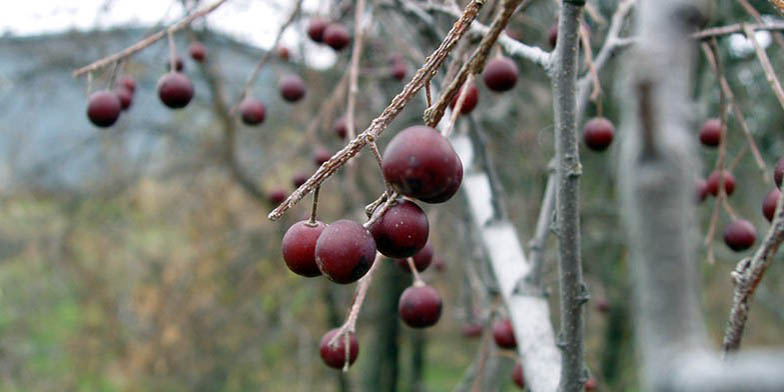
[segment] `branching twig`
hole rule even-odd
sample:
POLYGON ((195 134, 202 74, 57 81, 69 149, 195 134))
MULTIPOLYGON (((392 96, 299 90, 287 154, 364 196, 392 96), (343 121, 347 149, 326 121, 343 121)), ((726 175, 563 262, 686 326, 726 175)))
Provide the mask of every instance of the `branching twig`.
POLYGON ((544 253, 546 241, 549 235, 554 211, 556 191, 556 180, 554 167, 552 167, 548 176, 547 182, 541 205, 534 235, 529 243, 530 251, 530 258, 532 266, 532 271, 528 278, 529 282, 534 285, 540 285, 544 260, 544 253))
POLYGON ((781 84, 776 75, 772 65, 765 51, 759 43, 750 25, 743 25, 744 31, 748 39, 752 42, 759 60, 765 73, 767 80, 774 92, 782 108, 784 108, 784 90, 781 85, 781 84))
POLYGON ((352 139, 356 136, 355 123, 355 114, 356 98, 358 91, 358 85, 359 67, 362 50, 364 35, 364 29, 362 25, 362 16, 365 6, 365 0, 357 0, 355 6, 354 28, 356 33, 352 50, 352 54, 349 75, 349 88, 347 102, 346 125, 348 138, 352 139))

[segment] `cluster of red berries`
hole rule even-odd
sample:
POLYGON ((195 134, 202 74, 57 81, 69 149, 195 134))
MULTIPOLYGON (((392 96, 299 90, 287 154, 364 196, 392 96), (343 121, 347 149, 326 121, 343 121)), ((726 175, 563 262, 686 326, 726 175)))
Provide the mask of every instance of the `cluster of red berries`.
POLYGON ((324 43, 336 51, 339 51, 347 47, 351 40, 351 38, 348 30, 343 24, 335 22, 331 23, 324 19, 319 17, 314 17, 309 22, 307 29, 307 33, 311 40, 317 43, 324 43))
POLYGON ((117 121, 122 111, 129 109, 132 103, 136 87, 136 83, 134 79, 129 76, 124 76, 119 80, 118 85, 113 91, 105 90, 97 91, 91 94, 88 99, 87 115, 89 120, 95 125, 99 127, 110 127, 117 121))

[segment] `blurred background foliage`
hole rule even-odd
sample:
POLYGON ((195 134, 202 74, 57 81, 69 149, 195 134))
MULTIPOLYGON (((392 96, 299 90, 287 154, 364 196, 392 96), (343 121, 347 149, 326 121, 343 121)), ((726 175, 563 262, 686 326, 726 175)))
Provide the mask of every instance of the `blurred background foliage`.
MULTIPOLYGON (((316 144, 336 151, 342 143, 332 132, 332 121, 342 113, 342 103, 319 119, 314 132, 308 132, 313 116, 335 88, 350 58, 345 52, 329 70, 313 70, 301 66, 311 44, 303 40, 290 63, 275 59, 264 69, 253 91, 267 106, 267 121, 256 129, 223 119, 218 100, 231 105, 263 51, 202 28, 176 36, 181 53, 196 36, 208 47, 209 64, 202 67, 186 58, 186 73, 195 81, 196 98, 186 110, 170 111, 159 103, 154 89, 168 56, 163 40, 124 63, 122 72, 133 75, 139 85, 132 108, 109 130, 93 128, 85 117, 84 81, 71 78, 70 70, 134 43, 150 31, 145 28, 120 28, 106 31, 74 32, 31 37, 0 36, 0 151, 0 391, 239 391, 254 390, 277 391, 443 391, 455 389, 484 355, 486 363, 482 388, 511 390, 512 354, 498 352, 486 338, 468 339, 461 332, 466 323, 490 323, 485 316, 504 312, 495 299, 479 245, 472 237, 460 196, 439 206, 425 206, 431 221, 431 238, 446 267, 441 272, 432 267, 424 277, 444 295, 445 312, 439 325, 422 333, 397 322, 397 298, 411 278, 387 261, 372 287, 358 324, 361 349, 358 362, 345 376, 324 366, 317 355, 321 334, 343 322, 354 286, 337 286, 321 278, 305 279, 288 272, 280 257, 280 240, 287 227, 307 214, 308 201, 290 211, 280 224, 265 219, 272 206, 264 195, 276 186, 292 190, 291 176, 314 171, 311 154, 316 144), (287 106, 277 95, 277 78, 288 71, 302 75, 308 87, 306 100, 287 106)), ((600 155, 583 148, 582 212, 583 260, 593 300, 587 311, 588 364, 602 391, 638 389, 623 235, 618 223, 614 176, 614 151, 600 155)), ((472 122, 480 129, 504 192, 504 202, 524 244, 532 233, 553 152, 551 104, 548 79, 535 65, 519 63, 521 78, 513 92, 498 96, 480 85, 480 104, 471 117, 458 120, 458 131, 466 132, 472 122)), ((418 61, 438 44, 427 30, 391 7, 377 7, 363 62, 358 115, 359 128, 366 126, 404 85, 388 76, 388 58, 403 52, 411 75, 418 61)), ((728 79, 769 169, 782 153, 782 112, 754 55, 737 36, 718 39, 719 52, 728 79)), ((322 188, 320 215, 327 222, 346 217, 361 219, 361 209, 384 189, 373 158, 364 151, 354 166, 343 169, 322 188)), ((704 264, 702 286, 707 327, 718 345, 731 301, 730 271, 742 256, 729 251, 718 238, 715 264, 704 264)), ((779 257, 756 298, 744 341, 745 346, 780 345, 784 314, 779 257)), ((761 200, 772 186, 764 183, 749 153, 745 153, 734 170, 739 185, 729 201, 738 214, 755 223, 760 238, 768 226, 760 212, 761 200)), ((509 34, 549 49, 546 32, 555 19, 555 2, 537 1, 514 20, 509 34)), ((703 58, 699 66, 693 111, 695 139, 703 119, 719 115, 717 82, 703 58)), ((615 121, 624 83, 619 63, 613 60, 601 73, 604 115, 615 121)), ((710 26, 754 21, 737 2, 722 2, 714 7, 710 26)), ((421 121, 423 100, 415 100, 399 117, 382 140, 382 148, 393 132, 421 121)), ((746 143, 734 118, 730 115, 728 162, 741 154, 746 143)), ((545 280, 557 309, 554 239, 549 240, 545 280)), ((781 68, 784 51, 765 33, 760 33, 776 70, 781 68)), ((594 54, 601 44, 607 24, 589 17, 594 54)), ((693 239, 702 246, 713 202, 702 203, 700 229, 693 239)), ((589 1, 608 20, 616 0, 589 1)), ((701 148, 706 175, 712 171, 717 151, 701 148)), ((778 18, 765 0, 749 2, 768 18, 778 18)), ((350 4, 332 14, 351 25, 350 4)), ((107 84, 108 75, 96 74, 92 88, 107 84)), ((437 15, 438 26, 445 31, 451 20, 437 15)), ((305 19, 291 28, 304 31, 305 19)), ((589 105, 586 118, 595 114, 595 105, 589 105)), ((729 217, 722 213, 719 233, 729 217)), ((485 9, 479 19, 487 21, 490 15, 485 9)))

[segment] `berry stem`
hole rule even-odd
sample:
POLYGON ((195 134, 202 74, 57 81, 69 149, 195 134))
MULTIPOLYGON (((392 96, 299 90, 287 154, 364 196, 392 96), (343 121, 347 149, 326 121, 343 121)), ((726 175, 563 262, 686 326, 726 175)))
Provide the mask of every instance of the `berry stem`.
POLYGON ((317 186, 313 194, 313 200, 311 212, 310 217, 308 224, 312 226, 316 226, 316 220, 318 203, 318 199, 320 190, 320 186, 317 186))
POLYGON ((167 30, 168 44, 169 48, 170 62, 170 72, 177 72, 176 67, 176 47, 174 41, 173 33, 171 30, 167 30))
POLYGON ((363 226, 367 228, 377 221, 396 201, 399 195, 395 192, 390 192, 388 191, 384 193, 387 195, 386 201, 384 203, 380 208, 376 208, 372 213, 371 217, 363 226))
POLYGON ((431 83, 428 79, 425 85, 426 100, 426 104, 428 108, 432 105, 431 83))
POLYGON ((425 284, 416 268, 415 263, 414 265, 413 257, 407 257, 406 260, 414 279, 413 286, 416 287, 421 287, 425 286, 425 284))
POLYGON ((452 131, 457 120, 457 118, 460 114, 465 101, 467 96, 470 89, 469 87, 474 83, 475 76, 473 73, 468 75, 464 84, 465 87, 462 89, 451 115, 448 125, 442 130, 442 135, 448 138, 452 131))

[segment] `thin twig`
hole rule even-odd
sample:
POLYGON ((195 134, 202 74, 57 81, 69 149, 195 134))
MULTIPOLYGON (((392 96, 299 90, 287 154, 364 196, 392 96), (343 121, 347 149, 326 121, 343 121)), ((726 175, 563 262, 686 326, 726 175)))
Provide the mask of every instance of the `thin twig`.
POLYGON ((355 123, 355 116, 356 98, 358 91, 358 81, 360 61, 362 51, 364 34, 364 29, 362 25, 362 16, 365 6, 365 0, 357 0, 355 5, 354 28, 356 33, 352 50, 349 81, 349 88, 347 102, 346 125, 348 138, 352 139, 356 136, 355 123))
POLYGON ((413 284, 414 287, 420 287, 425 286, 425 284, 420 275, 413 260, 413 257, 407 257, 406 260, 408 266, 413 276, 414 281, 413 284))
POLYGON ((581 18, 579 31, 584 53, 585 53, 585 62, 590 76, 593 81, 593 90, 590 97, 592 101, 596 101, 601 93, 601 87, 598 73, 593 63, 592 57, 592 52, 590 42, 589 31, 587 26, 581 18))
POLYGON ((530 250, 530 261, 532 266, 532 270, 528 277, 528 281, 535 285, 539 285, 541 281, 542 271, 544 263, 544 254, 545 244, 550 232, 551 223, 553 220, 553 215, 555 203, 556 189, 556 180, 554 167, 552 167, 548 176, 544 194, 542 200, 540 211, 536 225, 535 233, 529 244, 530 250))
MULTIPOLYGON (((755 19, 758 24, 764 24, 765 22, 762 18, 761 14, 746 0, 737 0, 737 1, 745 11, 755 19)), ((784 36, 781 32, 775 31, 772 34, 778 45, 782 48, 784 48, 784 36)))
POLYGON ((350 310, 346 320, 336 333, 328 343, 330 346, 334 346, 337 342, 338 337, 348 334, 353 334, 356 330, 356 323, 358 316, 363 304, 369 287, 375 273, 378 269, 379 265, 383 262, 383 256, 381 253, 377 253, 374 261, 367 273, 361 278, 360 277, 350 310))
POLYGON ((705 29, 692 34, 693 38, 702 40, 714 37, 724 36, 737 33, 744 33, 747 25, 752 31, 779 31, 784 30, 784 22, 771 22, 773 23, 755 24, 748 25, 741 23, 717 27, 705 29))
POLYGON ((759 60, 765 73, 767 80, 774 92, 782 108, 784 108, 784 91, 776 75, 772 65, 765 51, 759 43, 752 29, 751 25, 746 24, 744 26, 744 31, 748 39, 752 42, 759 60))

